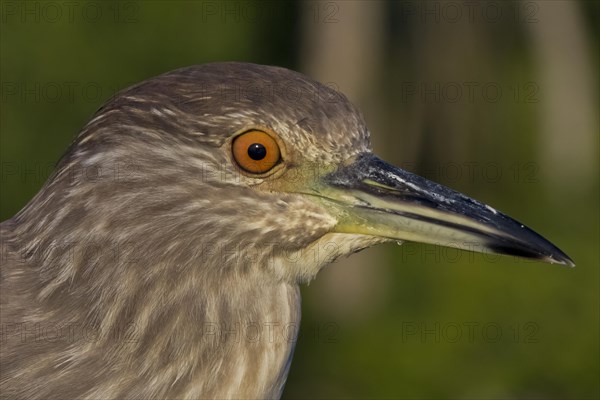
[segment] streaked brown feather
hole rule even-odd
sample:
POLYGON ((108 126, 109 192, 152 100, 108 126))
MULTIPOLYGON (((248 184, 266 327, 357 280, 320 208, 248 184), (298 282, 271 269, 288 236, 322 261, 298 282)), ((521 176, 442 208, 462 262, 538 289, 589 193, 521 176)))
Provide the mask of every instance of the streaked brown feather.
POLYGON ((13 218, 1 224, 0 305, 1 309, 0 396, 4 399, 20 399, 279 398, 287 375, 300 321, 299 282, 311 279, 330 258, 309 258, 300 252, 319 247, 332 240, 340 243, 332 258, 375 243, 378 239, 328 233, 335 222, 321 207, 299 195, 277 193, 261 188, 259 181, 242 176, 231 163, 225 143, 232 134, 249 125, 267 126, 278 132, 298 159, 327 164, 340 161, 370 148, 368 134, 360 114, 343 96, 299 74, 279 68, 236 63, 222 63, 185 68, 152 79, 125 90, 103 106, 73 142, 48 181, 30 203, 13 218), (277 331, 274 339, 267 334, 269 328, 277 331), (259 336, 247 337, 249 328, 259 336))

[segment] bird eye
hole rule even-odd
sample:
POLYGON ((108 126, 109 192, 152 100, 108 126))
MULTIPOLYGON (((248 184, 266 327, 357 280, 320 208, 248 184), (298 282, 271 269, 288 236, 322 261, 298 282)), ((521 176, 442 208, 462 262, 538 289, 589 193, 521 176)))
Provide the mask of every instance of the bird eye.
POLYGON ((240 135, 233 140, 233 156, 238 165, 247 172, 258 174, 267 172, 273 168, 280 160, 280 150, 276 141, 268 134, 264 132, 255 130, 251 130, 240 135))

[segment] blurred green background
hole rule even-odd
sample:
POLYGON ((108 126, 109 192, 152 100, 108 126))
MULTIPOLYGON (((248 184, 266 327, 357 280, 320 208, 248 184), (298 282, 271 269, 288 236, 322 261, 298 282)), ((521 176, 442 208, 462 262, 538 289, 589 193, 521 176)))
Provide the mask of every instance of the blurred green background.
POLYGON ((324 270, 314 282, 303 288, 303 324, 284 398, 504 399, 509 398, 588 399, 600 397, 599 306, 599 84, 598 79, 599 5, 597 1, 416 2, 338 1, 277 2, 203 1, 1 1, 0 220, 9 219, 36 193, 73 137, 101 104, 120 88, 174 68, 213 61, 236 60, 278 65, 298 70, 340 89, 365 112, 376 152, 389 161, 471 195, 526 223, 561 247, 578 264, 575 269, 414 244, 380 246, 339 261, 324 270))

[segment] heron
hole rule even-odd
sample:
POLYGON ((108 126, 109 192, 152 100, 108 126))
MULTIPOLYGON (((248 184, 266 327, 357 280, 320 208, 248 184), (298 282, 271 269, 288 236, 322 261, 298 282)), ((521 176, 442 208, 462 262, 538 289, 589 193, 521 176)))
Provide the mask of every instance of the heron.
POLYGON ((312 280, 324 266, 337 258, 380 243, 411 241, 514 256, 573 266, 571 258, 537 233, 488 205, 387 163, 372 153, 369 131, 359 110, 342 94, 299 73, 279 67, 233 62, 196 65, 168 72, 121 91, 103 105, 77 135, 41 189, 23 209, 0 225, 1 248, 0 287, 1 324, 0 395, 8 399, 119 399, 280 398, 290 368, 301 317, 300 285, 312 280))

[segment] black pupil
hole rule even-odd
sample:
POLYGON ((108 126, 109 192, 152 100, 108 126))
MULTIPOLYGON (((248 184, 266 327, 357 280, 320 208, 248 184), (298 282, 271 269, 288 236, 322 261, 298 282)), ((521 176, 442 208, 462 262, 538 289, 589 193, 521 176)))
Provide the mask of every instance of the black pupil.
POLYGON ((253 143, 255 144, 251 144, 248 148, 248 156, 254 160, 261 160, 265 157, 267 153, 267 149, 263 145, 258 143, 253 143))

